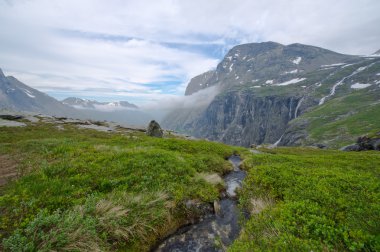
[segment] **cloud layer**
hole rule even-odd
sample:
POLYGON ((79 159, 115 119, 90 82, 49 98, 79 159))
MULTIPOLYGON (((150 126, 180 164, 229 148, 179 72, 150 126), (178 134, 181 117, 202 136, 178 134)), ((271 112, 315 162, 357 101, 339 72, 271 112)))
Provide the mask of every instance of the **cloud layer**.
POLYGON ((355 54, 368 54, 380 49, 380 30, 377 26, 380 22, 380 1, 374 0, 357 1, 353 0, 320 1, 288 0, 267 1, 233 0, 188 1, 170 0, 147 1, 101 0, 70 0, 62 1, 40 0, 7 0, 0 3, 0 67, 9 75, 14 75, 27 84, 60 98, 72 96, 102 100, 127 100, 140 104, 182 95, 186 85, 190 78, 214 67, 228 49, 236 44, 249 42, 274 41, 286 44, 299 42, 323 47, 344 53, 355 54))

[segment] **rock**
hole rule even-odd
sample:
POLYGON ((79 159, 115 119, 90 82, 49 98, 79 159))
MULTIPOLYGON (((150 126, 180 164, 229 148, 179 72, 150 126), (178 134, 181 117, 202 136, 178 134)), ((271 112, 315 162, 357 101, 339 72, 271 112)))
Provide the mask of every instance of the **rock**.
POLYGON ((5 120, 0 118, 0 127, 21 127, 28 126, 25 123, 21 122, 19 122, 11 120, 5 120))
POLYGON ((214 208, 214 211, 216 215, 220 215, 221 211, 221 209, 220 202, 216 200, 215 200, 213 204, 214 208))
POLYGON ((380 137, 376 136, 372 137, 364 136, 360 137, 359 137, 357 141, 357 145, 359 145, 362 150, 380 150, 380 137))
POLYGON ((372 142, 374 149, 375 150, 376 150, 380 151, 380 139, 373 140, 373 144, 372 142))
POLYGON ((319 143, 315 143, 317 144, 312 145, 320 149, 327 149, 328 146, 324 144, 319 143))
POLYGON ((162 138, 163 136, 163 130, 162 130, 160 125, 154 120, 152 120, 149 124, 146 133, 149 136, 162 138))
POLYGON ((0 115, 1 120, 2 119, 9 120, 17 120, 25 118, 21 115, 14 115, 6 114, 4 115, 0 115))
POLYGON ((188 210, 193 214, 195 214, 195 216, 204 216, 204 215, 213 213, 214 210, 212 205, 211 204, 199 201, 199 200, 194 199, 190 199, 185 202, 185 206, 187 210, 188 210))
POLYGON ((349 145, 341 148, 340 150, 345 151, 360 151, 362 150, 360 146, 356 144, 352 144, 354 145, 349 145))

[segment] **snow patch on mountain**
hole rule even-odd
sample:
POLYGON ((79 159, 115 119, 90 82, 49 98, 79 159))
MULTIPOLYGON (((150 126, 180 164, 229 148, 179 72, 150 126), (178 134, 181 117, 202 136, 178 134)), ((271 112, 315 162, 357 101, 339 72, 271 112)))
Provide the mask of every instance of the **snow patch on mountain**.
POLYGON ((364 84, 360 83, 356 83, 350 86, 352 87, 350 88, 355 89, 363 89, 368 87, 372 85, 370 84, 364 84))
POLYGON ((302 81, 306 80, 306 78, 297 78, 281 83, 275 84, 275 86, 286 86, 291 84, 295 84, 302 81))
POLYGON ((286 71, 282 74, 294 74, 298 72, 298 69, 295 69, 290 71, 286 71))
POLYGON ((297 57, 296 59, 292 60, 292 63, 297 65, 301 62, 302 58, 303 57, 297 57))
POLYGON ((264 83, 269 84, 273 84, 274 80, 268 80, 264 83))
POLYGON ((322 68, 331 67, 335 67, 345 65, 345 63, 336 63, 332 64, 324 65, 319 66, 322 68))
POLYGON ((35 98, 35 97, 31 92, 26 89, 21 89, 23 90, 25 94, 31 98, 35 98))
POLYGON ((232 70, 234 63, 232 63, 229 68, 230 73, 233 69, 232 70))

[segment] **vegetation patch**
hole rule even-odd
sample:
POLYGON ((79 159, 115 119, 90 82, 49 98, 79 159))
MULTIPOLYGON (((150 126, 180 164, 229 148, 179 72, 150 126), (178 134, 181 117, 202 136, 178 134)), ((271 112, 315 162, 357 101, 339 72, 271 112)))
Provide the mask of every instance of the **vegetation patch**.
POLYGON ((232 169, 227 157, 243 149, 206 141, 194 141, 172 138, 159 139, 148 137, 143 133, 120 130, 116 133, 100 132, 88 129, 78 129, 75 125, 65 124, 63 130, 57 129, 54 124, 39 123, 22 128, 0 128, 0 155, 19 158, 19 169, 23 170, 25 175, 13 182, 8 183, 1 191, 0 202, 1 219, 0 226, 3 249, 7 251, 49 251, 53 250, 86 251, 122 250, 147 251, 159 240, 197 214, 185 207, 187 200, 195 200, 210 203, 217 199, 222 187, 220 183, 210 183, 209 179, 215 179, 215 175, 209 176, 204 174, 216 174, 220 176, 232 169))
POLYGON ((231 247, 229 251, 380 251, 380 245, 380 179, 380 153, 375 151, 358 153, 335 151, 327 151, 308 148, 277 148, 279 149, 265 150, 267 154, 253 155, 245 160, 244 165, 248 172, 240 197, 241 205, 251 211, 251 217, 244 226, 242 234, 231 247))

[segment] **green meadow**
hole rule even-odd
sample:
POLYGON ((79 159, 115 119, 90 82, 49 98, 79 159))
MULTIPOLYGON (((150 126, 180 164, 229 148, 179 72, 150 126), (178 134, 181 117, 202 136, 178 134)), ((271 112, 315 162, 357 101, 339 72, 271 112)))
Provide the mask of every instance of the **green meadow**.
POLYGON ((237 251, 380 251, 380 153, 375 151, 355 153, 307 148, 290 148, 262 149, 263 154, 252 154, 247 149, 201 140, 186 140, 168 134, 163 139, 148 137, 142 132, 121 128, 114 132, 100 132, 88 129, 79 129, 74 124, 63 124, 63 130, 49 123, 30 124, 25 128, 0 128, 0 158, 14 164, 18 178, 2 186, 0 200, 0 232, 4 251, 148 251, 162 239, 200 214, 196 209, 188 209, 185 203, 190 200, 208 204, 218 199, 224 187, 223 182, 208 179, 217 175, 221 176, 233 168, 226 158, 236 152, 244 161, 242 167, 249 173, 239 194, 239 207, 250 212, 248 220, 241 219, 243 228, 241 234, 228 250, 237 251))

